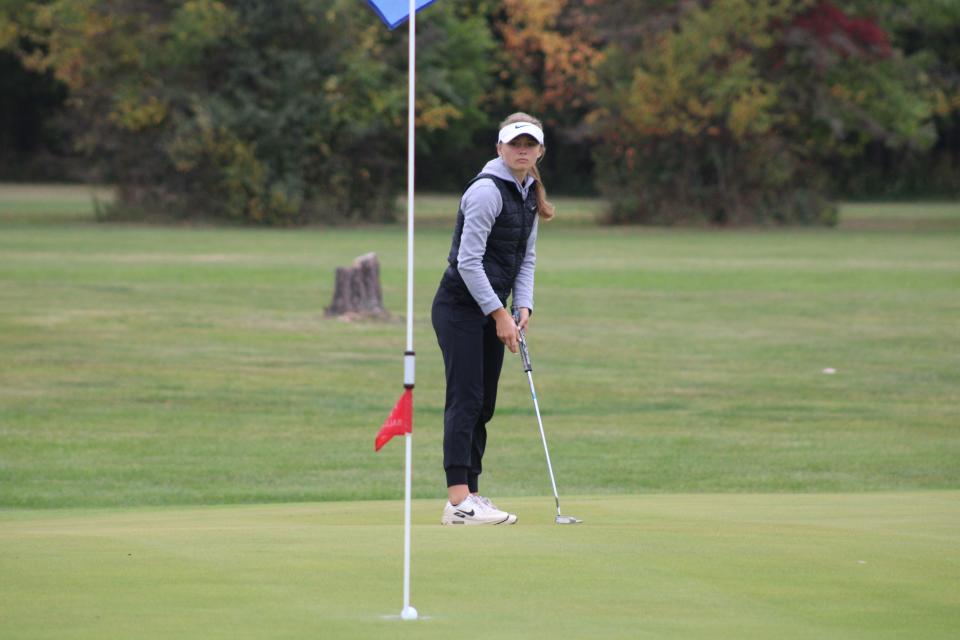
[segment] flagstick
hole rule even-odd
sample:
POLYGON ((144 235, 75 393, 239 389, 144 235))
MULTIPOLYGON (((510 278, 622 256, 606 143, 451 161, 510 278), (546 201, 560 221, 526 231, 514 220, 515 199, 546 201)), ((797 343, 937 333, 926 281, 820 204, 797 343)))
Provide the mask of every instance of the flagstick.
MULTIPOLYGON (((407 303, 406 326, 406 348, 404 360, 404 384, 406 388, 413 389, 415 381, 415 354, 413 348, 413 315, 414 207, 414 174, 415 100, 416 0, 409 0, 408 96, 407 213, 407 303)), ((403 606, 400 617, 404 620, 417 620, 418 611, 410 605, 411 505, 412 461, 412 432, 405 435, 405 472, 403 606)))
POLYGON ((412 436, 408 433, 405 437, 405 464, 406 468, 405 483, 404 528, 404 565, 403 588, 403 608, 400 615, 404 620, 411 619, 417 619, 418 615, 416 609, 410 605, 410 579, 411 515, 411 475, 412 453, 412 436))

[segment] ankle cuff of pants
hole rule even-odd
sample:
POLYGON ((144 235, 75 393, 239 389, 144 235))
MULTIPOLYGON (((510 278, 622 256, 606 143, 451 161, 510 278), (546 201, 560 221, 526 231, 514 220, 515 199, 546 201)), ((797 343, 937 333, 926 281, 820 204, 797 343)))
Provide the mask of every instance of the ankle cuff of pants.
POLYGON ((473 472, 469 472, 467 478, 467 482, 470 493, 478 493, 478 480, 479 474, 473 472))
POLYGON ((447 486, 462 485, 469 485, 468 481, 469 471, 468 467, 452 466, 446 469, 447 486))

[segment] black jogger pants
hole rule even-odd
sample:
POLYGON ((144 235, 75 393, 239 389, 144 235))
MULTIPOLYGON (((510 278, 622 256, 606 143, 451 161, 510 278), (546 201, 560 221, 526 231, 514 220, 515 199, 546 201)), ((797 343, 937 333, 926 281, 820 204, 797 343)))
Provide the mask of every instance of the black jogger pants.
POLYGON ((494 414, 498 383, 504 356, 504 345, 497 337, 495 319, 484 315, 472 299, 468 305, 441 286, 434 299, 432 310, 432 321, 443 356, 446 376, 446 395, 444 417, 444 466, 448 486, 467 484, 471 492, 478 492, 478 478, 482 471, 482 463, 487 437, 486 424, 494 414))

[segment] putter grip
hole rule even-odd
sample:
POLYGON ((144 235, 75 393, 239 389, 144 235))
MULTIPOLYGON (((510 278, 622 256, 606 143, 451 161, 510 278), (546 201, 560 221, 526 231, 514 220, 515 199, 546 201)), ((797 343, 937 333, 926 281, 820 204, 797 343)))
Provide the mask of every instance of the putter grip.
MULTIPOLYGON (((526 343, 524 330, 520 329, 519 332, 519 348, 523 366, 525 372, 531 372, 532 368, 526 343)), ((513 315, 515 321, 519 326, 520 320, 520 312, 514 308, 513 315)))

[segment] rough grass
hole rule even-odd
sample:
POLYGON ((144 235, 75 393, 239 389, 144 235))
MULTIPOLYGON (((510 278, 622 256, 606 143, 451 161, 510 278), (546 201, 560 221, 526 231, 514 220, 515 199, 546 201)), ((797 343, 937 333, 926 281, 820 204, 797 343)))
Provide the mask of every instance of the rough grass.
MULTIPOLYGON (((88 195, 76 195, 47 216, 40 205, 27 219, 4 218, 0 244, 0 505, 11 507, 115 506, 397 498, 399 445, 373 455, 372 437, 401 391, 405 249, 403 225, 357 229, 259 230, 93 224, 88 195), (333 269, 370 250, 380 255, 385 298, 398 320, 386 323, 344 322, 322 316, 332 294, 333 269)), ((584 200, 575 223, 564 222, 561 198, 559 222, 544 229, 539 248, 537 307, 529 337, 538 391, 562 492, 583 494, 673 492, 828 492, 955 489, 960 481, 960 338, 955 327, 960 308, 959 229, 869 229, 730 231, 599 228, 583 224, 584 200)), ((418 234, 415 308, 417 360, 415 496, 438 497, 444 493, 440 462, 443 372, 427 314, 449 241, 449 226, 432 221, 418 234)), ((506 362, 483 486, 495 495, 541 495, 549 490, 525 378, 515 357, 506 362)), ((960 207, 910 205, 902 215, 960 220, 960 207)), ((424 218, 439 217, 444 198, 432 195, 424 218)), ((23 200, 0 193, 0 212, 23 200)), ((857 204, 856 215, 869 220, 868 210, 857 204)))

